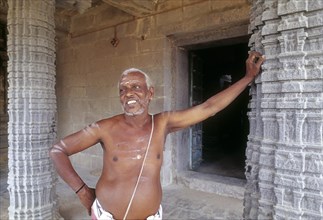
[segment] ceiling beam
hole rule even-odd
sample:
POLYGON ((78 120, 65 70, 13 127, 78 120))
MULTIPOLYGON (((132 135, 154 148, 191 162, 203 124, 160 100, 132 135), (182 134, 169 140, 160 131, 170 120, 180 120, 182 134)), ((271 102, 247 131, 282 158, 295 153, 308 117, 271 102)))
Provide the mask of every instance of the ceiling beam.
POLYGON ((149 15, 155 12, 157 6, 158 0, 122 0, 124 1, 116 0, 102 0, 102 1, 115 7, 119 9, 136 17, 140 17, 144 16, 149 15))

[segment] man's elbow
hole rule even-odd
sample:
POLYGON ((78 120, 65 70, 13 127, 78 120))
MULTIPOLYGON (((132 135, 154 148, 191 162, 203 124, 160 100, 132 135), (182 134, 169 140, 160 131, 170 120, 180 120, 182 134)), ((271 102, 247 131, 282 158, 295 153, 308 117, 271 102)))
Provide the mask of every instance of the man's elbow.
POLYGON ((56 160, 54 159, 59 155, 64 154, 66 155, 64 151, 60 145, 59 144, 55 144, 50 148, 49 152, 49 156, 52 160, 56 160))

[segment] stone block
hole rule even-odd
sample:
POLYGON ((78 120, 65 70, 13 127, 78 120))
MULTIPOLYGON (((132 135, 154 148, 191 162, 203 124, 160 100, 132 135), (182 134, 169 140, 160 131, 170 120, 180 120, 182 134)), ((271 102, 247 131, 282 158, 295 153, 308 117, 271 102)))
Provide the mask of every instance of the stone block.
POLYGON ((272 209, 272 205, 270 203, 269 205, 267 201, 263 201, 261 200, 259 201, 259 205, 257 219, 274 219, 274 214, 272 209))
MULTIPOLYGON (((282 188, 277 195, 276 193, 276 198, 278 194, 279 195, 281 200, 280 199, 276 206, 277 207, 282 207, 289 208, 287 209, 291 212, 297 212, 301 211, 301 202, 304 195, 302 192, 299 192, 294 190, 290 188, 282 188)), ((277 188, 275 188, 275 193, 278 192, 277 188)))
POLYGON ((293 99, 281 98, 277 100, 277 105, 276 107, 280 109, 302 109, 306 108, 307 102, 306 103, 306 98, 300 98, 298 101, 297 98, 293 99))
POLYGON ((287 93, 291 92, 292 93, 298 93, 305 92, 303 88, 304 84, 302 81, 292 81, 288 82, 283 82, 282 85, 282 92, 287 93))
POLYGON ((279 16, 289 14, 293 14, 298 12, 302 12, 307 10, 307 3, 308 1, 299 0, 293 1, 284 0, 282 1, 278 1, 278 14, 279 16))
POLYGON ((282 89, 282 84, 279 82, 269 82, 267 83, 263 83, 262 88, 262 93, 270 93, 268 94, 275 93, 281 93, 282 89))
POLYGON ((165 48, 165 43, 166 39, 164 38, 155 38, 149 39, 145 39, 144 40, 138 41, 138 49, 140 53, 153 52, 162 52, 165 48))
POLYGON ((320 114, 311 114, 306 117, 304 122, 302 134, 303 134, 303 142, 306 143, 313 145, 321 145, 322 147, 323 141, 323 128, 322 117, 322 113, 320 114))
POLYGON ((304 210, 302 215, 302 219, 306 219, 317 220, 321 220, 322 218, 323 213, 322 215, 322 213, 319 214, 311 212, 313 211, 304 210))
MULTIPOLYGON (((299 172, 299 173, 303 172, 304 160, 304 155, 301 153, 292 152, 284 151, 277 151, 275 157, 275 169, 288 170, 288 171, 299 172)), ((276 182, 278 181, 280 184, 292 186, 292 185, 296 186, 296 184, 291 182, 284 183, 289 180, 287 178, 285 182, 285 179, 277 179, 276 182)))
POLYGON ((274 157, 273 152, 270 154, 264 154, 262 151, 259 158, 259 164, 262 165, 266 166, 267 167, 273 167, 274 165, 274 157))
MULTIPOLYGON (((323 179, 318 177, 310 176, 305 176, 304 180, 305 184, 305 189, 312 193, 320 193, 323 188, 323 179)), ((305 170, 307 173, 307 169, 305 166, 305 170)), ((320 162, 322 163, 321 160, 320 162)), ((322 171, 321 169, 320 172, 322 171)))
POLYGON ((322 154, 312 153, 306 153, 305 156, 305 168, 304 168, 306 172, 317 174, 323 174, 323 156, 322 154))
POLYGON ((275 109, 277 106, 278 101, 276 99, 268 98, 263 98, 261 104, 261 108, 266 109, 275 109))
POLYGON ((315 97, 311 98, 307 98, 306 107, 304 108, 309 109, 323 109, 323 98, 318 97, 315 97))
POLYGON ((185 22, 183 22, 184 26, 184 30, 190 32, 203 31, 209 29, 208 25, 209 26, 211 24, 208 22, 212 20, 212 23, 214 26, 223 24, 224 23, 230 21, 227 19, 233 20, 232 18, 228 18, 228 15, 225 13, 221 15, 222 14, 214 13, 210 13, 208 14, 204 14, 200 16, 190 18, 185 20, 185 22))
POLYGON ((303 91, 307 93, 322 93, 323 91, 323 80, 308 80, 303 83, 303 91))
POLYGON ((276 206, 274 207, 275 215, 275 219, 278 220, 287 220, 285 219, 292 220, 302 220, 302 212, 297 210, 291 209, 290 207, 286 207, 276 206))
MULTIPOLYGON (((315 61, 313 62, 308 62, 310 65, 310 63, 314 65, 312 66, 316 66, 312 68, 307 68, 307 78, 310 79, 314 80, 323 79, 323 67, 319 67, 315 61)), ((311 59, 312 61, 314 60, 312 59, 311 59)))
MULTIPOLYGON (((321 26, 317 27, 307 29, 308 39, 315 39, 322 40, 322 35, 323 27, 321 26)), ((322 52, 322 50, 319 50, 315 49, 308 52, 315 51, 317 51, 315 50, 322 52)), ((318 44, 321 45, 323 44, 318 44)), ((321 42, 320 40, 319 42, 321 42)))
POLYGON ((257 1, 256 3, 256 7, 254 9, 255 13, 254 20, 255 26, 261 26, 263 23, 262 19, 264 7, 265 7, 263 3, 263 1, 257 1))
POLYGON ((73 87, 67 87, 64 94, 68 97, 71 98, 82 98, 86 97, 86 91, 84 87, 80 87, 77 86, 73 87))
MULTIPOLYGON (((268 167, 260 167, 259 170, 259 181, 264 183, 265 184, 269 184, 274 182, 274 173, 271 169, 271 167, 274 165, 272 164, 268 167)), ((262 155, 261 154, 259 162, 260 161, 263 159, 262 155)))
POLYGON ((92 14, 88 14, 84 15, 79 15, 74 17, 71 21, 71 31, 73 32, 82 29, 84 27, 89 27, 93 26, 94 22, 94 18, 96 17, 92 14))
POLYGON ((323 208, 323 200, 322 196, 318 195, 319 194, 305 193, 302 199, 301 204, 302 208, 305 210, 310 210, 314 215, 321 215, 322 218, 323 211, 322 206, 323 208))
POLYGON ((270 112, 264 112, 262 113, 261 113, 263 124, 263 136, 264 140, 275 141, 277 141, 279 137, 279 125, 275 114, 270 112))
MULTIPOLYGON (((323 75, 321 74, 323 70, 323 66, 322 68, 323 62, 323 50, 322 51, 318 50, 312 50, 311 52, 307 52, 307 54, 305 58, 307 70, 310 71, 313 69, 318 71, 321 73, 313 76, 315 77, 312 76, 308 76, 309 80, 312 77, 315 79, 319 79, 323 78, 323 75)), ((314 39, 312 39, 313 41, 309 43, 311 46, 315 46, 319 50, 321 46, 323 49, 323 43, 323 39, 319 42, 314 39), (322 44, 322 45, 318 45, 321 44, 322 44)))
POLYGON ((115 49, 111 44, 110 41, 113 39, 114 35, 107 35, 105 39, 98 40, 94 41, 93 45, 85 50, 83 50, 85 57, 84 62, 89 63, 89 62, 93 62, 100 57, 104 58, 105 57, 109 57, 114 55, 115 49))
POLYGON ((194 17, 202 16, 202 15, 210 13, 211 9, 211 5, 210 1, 205 1, 198 4, 196 4, 185 6, 182 8, 183 12, 183 20, 186 20, 191 18, 194 17))
POLYGON ((300 29, 296 31, 287 31, 283 32, 282 36, 278 37, 279 43, 280 41, 281 49, 282 53, 288 53, 286 54, 280 54, 279 57, 293 58, 293 56, 301 56, 305 54, 301 51, 303 51, 305 43, 305 39, 306 39, 308 35, 303 29, 300 29))
POLYGON ((308 26, 309 28, 314 27, 321 27, 323 23, 323 10, 319 11, 316 11, 312 13, 307 14, 308 20, 308 26))
POLYGON ((276 200, 274 190, 274 186, 272 184, 262 183, 260 181, 259 186, 260 198, 260 203, 266 203, 272 205, 274 204, 276 200))
POLYGON ((277 4, 276 0, 268 0, 263 2, 263 6, 262 21, 273 20, 278 18, 277 9, 277 4))
POLYGON ((308 11, 317 11, 315 10, 323 9, 323 2, 319 0, 315 1, 310 1, 306 2, 308 3, 308 11))
MULTIPOLYGON (((103 4, 99 7, 93 8, 93 12, 91 12, 90 16, 92 15, 94 18, 94 22, 93 26, 95 25, 101 27, 105 27, 112 26, 116 24, 128 21, 133 20, 133 16, 121 10, 116 10, 116 8, 108 4, 103 4)), ((84 29, 84 25, 82 26, 79 27, 80 29, 84 29)), ((73 26, 78 27, 78 26, 73 22, 73 26)), ((78 25, 82 25, 81 23, 78 23, 78 25)))
POLYGON ((285 18, 281 20, 281 21, 277 29, 279 31, 283 31, 296 29, 307 28, 308 26, 308 18, 302 13, 298 13, 300 14, 294 14, 285 16, 285 18))
POLYGON ((262 34, 265 35, 262 41, 263 47, 264 45, 264 49, 266 56, 266 64, 267 60, 276 59, 278 54, 280 53, 280 46, 279 42, 277 38, 279 36, 275 33, 272 33, 271 30, 265 28, 271 28, 270 26, 265 25, 263 29, 262 30, 262 34), (267 34, 269 35, 266 35, 267 34))
POLYGON ((183 19, 183 12, 181 7, 180 9, 178 9, 163 13, 156 15, 156 26, 157 28, 164 27, 168 25, 173 26, 171 25, 175 23, 173 22, 180 23, 183 19))
POLYGON ((288 191, 294 190, 295 192, 297 191, 298 193, 298 189, 303 189, 305 185, 304 178, 301 176, 294 176, 293 174, 289 175, 285 174, 276 174, 274 180, 275 185, 279 187, 283 188, 288 191))

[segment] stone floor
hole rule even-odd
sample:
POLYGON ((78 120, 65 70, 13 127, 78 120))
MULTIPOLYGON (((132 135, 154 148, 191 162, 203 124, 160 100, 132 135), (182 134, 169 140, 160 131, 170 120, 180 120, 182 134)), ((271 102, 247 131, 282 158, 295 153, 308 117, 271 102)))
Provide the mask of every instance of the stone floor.
MULTIPOLYGON (((193 190, 176 185, 165 186, 163 190, 163 199, 162 203, 163 207, 163 219, 229 219, 231 220, 236 219, 242 219, 243 205, 243 201, 238 199, 220 196, 215 194, 193 190)), ((60 214, 64 219, 73 220, 90 219, 86 212, 83 208, 75 194, 66 184, 59 180, 57 187, 57 192, 60 208, 60 214)), ((7 191, 7 155, 0 151, 0 160, 1 182, 0 193, 0 219, 4 220, 8 219, 9 194, 7 191)), ((90 186, 94 186, 98 176, 96 175, 91 175, 86 171, 78 168, 78 171, 82 177, 87 177, 83 180, 90 186)))

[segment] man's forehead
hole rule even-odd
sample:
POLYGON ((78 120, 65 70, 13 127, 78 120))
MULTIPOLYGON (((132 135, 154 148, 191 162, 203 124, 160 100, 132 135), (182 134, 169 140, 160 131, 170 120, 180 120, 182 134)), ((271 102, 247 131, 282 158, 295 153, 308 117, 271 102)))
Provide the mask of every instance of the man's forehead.
POLYGON ((131 72, 126 75, 122 76, 120 80, 120 85, 123 84, 141 83, 145 83, 145 79, 144 75, 139 72, 131 72))

